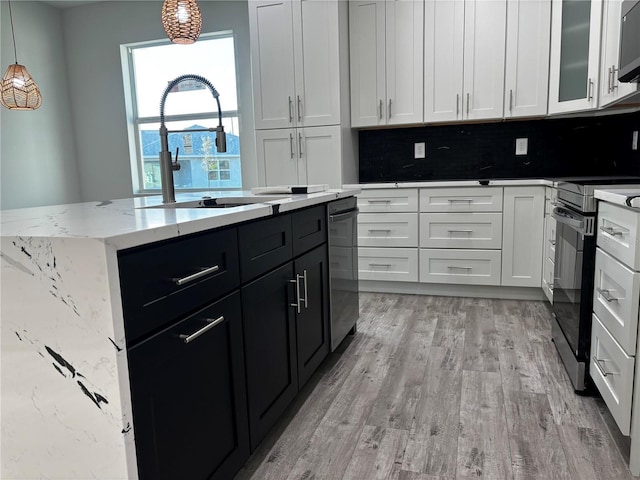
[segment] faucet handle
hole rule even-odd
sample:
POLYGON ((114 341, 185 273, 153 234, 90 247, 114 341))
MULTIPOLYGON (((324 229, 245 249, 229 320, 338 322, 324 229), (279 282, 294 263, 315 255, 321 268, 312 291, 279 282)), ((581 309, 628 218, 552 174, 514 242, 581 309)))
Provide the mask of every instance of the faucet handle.
POLYGON ((179 148, 180 147, 176 147, 176 152, 175 159, 172 163, 172 169, 173 171, 177 171, 180 170, 181 166, 178 162, 179 148))

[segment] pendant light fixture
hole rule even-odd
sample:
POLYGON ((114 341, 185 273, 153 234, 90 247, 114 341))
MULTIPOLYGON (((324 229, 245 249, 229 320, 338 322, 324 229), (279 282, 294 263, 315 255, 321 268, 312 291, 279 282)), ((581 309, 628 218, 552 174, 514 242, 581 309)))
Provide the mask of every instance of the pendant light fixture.
POLYGON ((38 86, 28 72, 25 66, 18 64, 12 13, 10 0, 8 3, 13 43, 15 64, 8 67, 0 82, 0 103, 5 107, 11 110, 34 110, 40 107, 42 101, 42 97, 38 86))
POLYGON ((201 32, 202 24, 202 19, 200 10, 195 0, 165 0, 162 9, 162 23, 165 31, 172 42, 179 44, 192 44, 197 40, 201 32))

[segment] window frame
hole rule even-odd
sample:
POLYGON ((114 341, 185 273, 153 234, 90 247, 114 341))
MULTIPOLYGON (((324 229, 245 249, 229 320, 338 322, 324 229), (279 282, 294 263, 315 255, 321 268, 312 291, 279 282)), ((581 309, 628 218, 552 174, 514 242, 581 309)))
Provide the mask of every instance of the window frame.
MULTIPOLYGON (((140 127, 147 124, 160 123, 159 109, 157 116, 140 117, 138 113, 136 79, 133 53, 135 49, 154 47, 172 44, 169 38, 149 41, 125 44, 121 46, 121 51, 127 120, 129 157, 132 174, 133 195, 147 195, 160 193, 162 189, 155 189, 145 188, 145 180, 144 157, 141 142, 141 132, 140 127)), ((217 110, 207 111, 190 114, 173 114, 164 112, 165 124, 178 121, 198 121, 204 119, 213 119, 217 125, 219 115, 217 110)), ((238 82, 237 43, 232 29, 204 34, 198 37, 202 40, 210 40, 226 38, 233 38, 234 58, 235 58, 236 94, 239 99, 238 82)), ((238 128, 237 134, 240 138, 241 132, 239 109, 233 110, 222 110, 222 118, 235 118, 238 128)), ((176 192, 195 192, 204 190, 208 187, 176 188, 176 192)), ((238 190, 243 188, 242 185, 230 187, 215 187, 216 190, 238 190)), ((213 98, 212 105, 216 106, 213 98)))

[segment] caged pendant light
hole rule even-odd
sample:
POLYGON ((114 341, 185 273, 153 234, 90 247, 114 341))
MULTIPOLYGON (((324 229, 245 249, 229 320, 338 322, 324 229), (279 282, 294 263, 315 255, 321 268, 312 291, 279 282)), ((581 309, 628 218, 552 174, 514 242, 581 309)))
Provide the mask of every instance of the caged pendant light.
POLYGON ((15 64, 8 67, 0 82, 0 103, 6 108, 12 110, 34 110, 40 107, 42 102, 42 97, 38 86, 28 72, 25 66, 18 64, 17 59, 16 47, 11 5, 10 0, 8 2, 13 43, 15 64))
POLYGON ((197 40, 201 32, 202 24, 202 19, 200 10, 195 0, 165 0, 162 9, 162 23, 165 31, 172 42, 179 44, 192 44, 197 40))

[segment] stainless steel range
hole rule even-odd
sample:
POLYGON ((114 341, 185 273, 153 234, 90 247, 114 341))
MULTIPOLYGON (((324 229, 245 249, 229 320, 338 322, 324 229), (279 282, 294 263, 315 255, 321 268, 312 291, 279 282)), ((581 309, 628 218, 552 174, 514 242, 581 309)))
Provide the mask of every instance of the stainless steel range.
POLYGON ((558 183, 558 202, 552 213, 557 222, 556 232, 555 269, 553 287, 553 305, 552 338, 570 377, 576 391, 581 392, 587 389, 591 326, 591 320, 596 242, 594 227, 596 218, 597 204, 593 194, 596 189, 619 184, 632 184, 640 182, 640 178, 632 177, 592 177, 567 180, 558 183))

